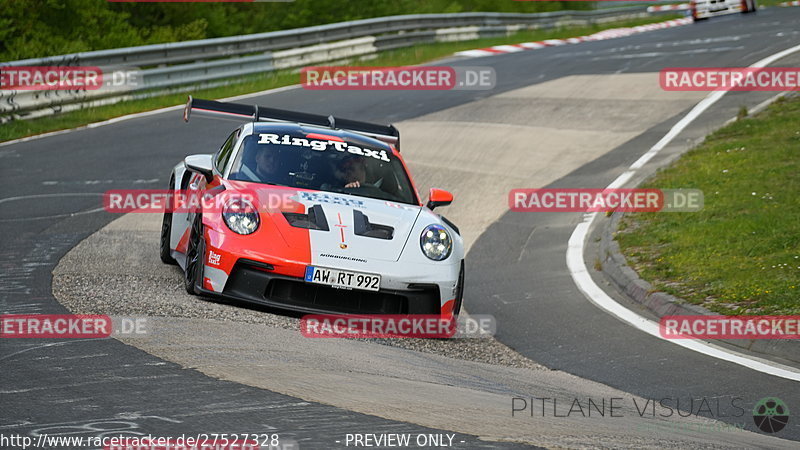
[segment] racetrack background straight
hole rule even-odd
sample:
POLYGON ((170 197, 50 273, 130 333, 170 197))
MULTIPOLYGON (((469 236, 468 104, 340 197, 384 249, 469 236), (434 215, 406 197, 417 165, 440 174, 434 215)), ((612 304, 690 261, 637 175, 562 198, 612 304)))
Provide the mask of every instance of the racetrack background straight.
MULTIPOLYGON (((87 239, 66 256, 55 271, 54 288, 58 299, 76 312, 188 317, 153 321, 153 336, 129 339, 125 342, 162 358, 216 377, 384 418, 477 435, 492 440, 510 440, 545 446, 575 446, 585 441, 588 432, 599 445, 640 447, 656 436, 664 446, 735 444, 744 439, 755 445, 783 446, 782 442, 747 433, 732 440, 729 434, 655 432, 642 426, 630 409, 625 424, 595 418, 508 420, 511 396, 621 397, 627 394, 564 373, 544 371, 537 367, 508 368, 451 359, 368 343, 343 340, 308 340, 292 329, 296 320, 263 312, 267 323, 252 323, 234 310, 210 308, 182 293, 180 272, 162 266, 156 255, 161 216, 153 214, 128 214, 87 239), (125 259, 119 267, 105 268, 101 262, 118 255, 125 259)), ((659 89, 656 73, 574 76, 534 85, 397 124, 404 136, 403 150, 420 187, 443 186, 458 193, 457 201, 445 211, 461 228, 468 245, 507 209, 507 193, 511 187, 535 187, 547 185, 692 105, 703 93, 672 95, 659 89)))

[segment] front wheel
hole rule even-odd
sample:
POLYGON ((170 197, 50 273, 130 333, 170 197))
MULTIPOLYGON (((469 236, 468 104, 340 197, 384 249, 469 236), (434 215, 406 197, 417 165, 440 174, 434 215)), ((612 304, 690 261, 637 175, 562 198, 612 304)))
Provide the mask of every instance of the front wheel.
POLYGON ((192 225, 186 253, 186 261, 184 273, 184 281, 186 292, 192 295, 200 294, 200 289, 202 285, 204 273, 203 268, 205 260, 205 241, 203 233, 202 218, 198 214, 192 225))

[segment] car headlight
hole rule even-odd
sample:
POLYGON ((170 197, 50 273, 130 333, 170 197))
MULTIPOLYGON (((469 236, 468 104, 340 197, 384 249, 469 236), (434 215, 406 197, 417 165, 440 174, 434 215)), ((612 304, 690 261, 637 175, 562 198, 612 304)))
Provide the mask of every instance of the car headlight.
POLYGON ((423 231, 420 238, 420 243, 422 251, 427 258, 437 261, 441 261, 449 257, 452 251, 452 240, 446 229, 442 225, 433 224, 426 227, 423 231))
POLYGON ((248 200, 236 198, 228 201, 223 209, 222 216, 227 226, 235 233, 243 235, 247 235, 255 232, 258 228, 260 220, 257 209, 248 200))

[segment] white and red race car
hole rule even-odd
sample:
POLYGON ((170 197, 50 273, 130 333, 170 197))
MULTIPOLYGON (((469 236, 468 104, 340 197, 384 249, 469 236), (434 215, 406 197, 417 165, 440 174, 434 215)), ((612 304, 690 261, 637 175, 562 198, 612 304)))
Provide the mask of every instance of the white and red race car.
POLYGON ((295 311, 313 313, 408 314, 458 315, 462 306, 464 278, 464 246, 457 227, 431 210, 452 203, 452 193, 431 188, 428 203, 423 205, 399 151, 399 133, 395 127, 254 106, 189 98, 184 115, 186 122, 193 113, 247 121, 232 132, 215 154, 191 155, 172 169, 170 190, 203 196, 202 209, 169 208, 164 215, 161 236, 161 260, 182 267, 187 292, 237 299, 295 311))
POLYGON ((707 19, 714 16, 721 15, 739 13, 751 13, 756 12, 758 7, 756 0, 692 0, 690 3, 690 13, 695 20, 707 19))

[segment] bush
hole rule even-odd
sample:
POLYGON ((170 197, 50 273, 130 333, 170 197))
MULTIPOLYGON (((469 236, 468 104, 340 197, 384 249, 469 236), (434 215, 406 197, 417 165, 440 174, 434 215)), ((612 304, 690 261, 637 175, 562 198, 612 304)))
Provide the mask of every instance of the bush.
POLYGON ((366 18, 400 14, 483 11, 514 12, 535 12, 565 9, 590 9, 591 4, 580 2, 522 2, 487 0, 371 0, 367 2, 354 0, 297 0, 293 2, 258 3, 110 3, 105 0, 0 0, 0 62, 94 50, 246 34, 317 25, 366 18))

